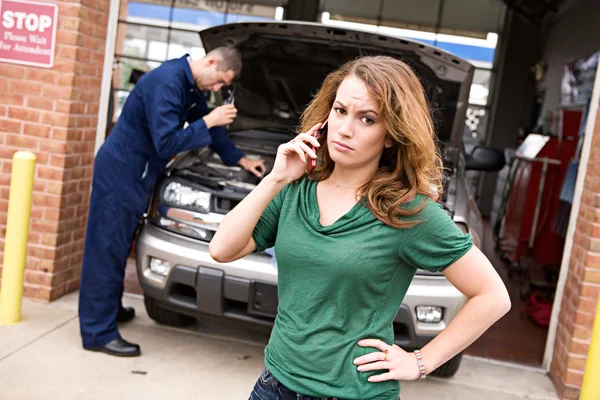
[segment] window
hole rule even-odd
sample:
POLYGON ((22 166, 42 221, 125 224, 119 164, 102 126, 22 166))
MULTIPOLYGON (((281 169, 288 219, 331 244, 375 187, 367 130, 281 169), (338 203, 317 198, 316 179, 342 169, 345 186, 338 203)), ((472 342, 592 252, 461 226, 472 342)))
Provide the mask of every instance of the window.
POLYGON ((180 57, 187 53, 193 58, 199 58, 205 55, 198 31, 217 25, 248 20, 272 20, 281 15, 281 10, 274 6, 257 4, 253 0, 252 4, 241 1, 209 0, 144 0, 132 1, 122 0, 117 36, 112 87, 115 107, 110 119, 114 122, 119 116, 125 101, 139 76, 155 68, 167 60, 180 57))

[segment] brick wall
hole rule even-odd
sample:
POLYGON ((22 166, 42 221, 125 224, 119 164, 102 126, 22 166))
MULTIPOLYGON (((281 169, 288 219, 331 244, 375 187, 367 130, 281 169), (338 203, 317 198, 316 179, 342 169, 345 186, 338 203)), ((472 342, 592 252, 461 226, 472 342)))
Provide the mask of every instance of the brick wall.
POLYGON ((597 300, 600 293, 600 113, 596 120, 581 202, 569 265, 569 269, 560 311, 553 358, 550 372, 561 398, 571 400, 578 399, 591 337, 597 300))
POLYGON ((35 173, 32 214, 25 275, 25 296, 50 301, 78 287, 85 233, 104 57, 104 53, 110 1, 106 0, 58 0, 58 25, 54 67, 50 69, 0 63, 0 249, 3 249, 6 223, 12 155, 18 150, 32 150, 38 158, 35 173))

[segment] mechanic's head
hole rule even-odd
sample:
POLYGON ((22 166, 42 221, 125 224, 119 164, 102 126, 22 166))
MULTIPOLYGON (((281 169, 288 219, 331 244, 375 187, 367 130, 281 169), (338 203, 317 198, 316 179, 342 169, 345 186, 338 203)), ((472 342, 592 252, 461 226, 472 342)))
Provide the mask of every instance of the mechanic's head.
POLYGON ((206 91, 218 91, 224 86, 229 86, 236 76, 240 75, 242 67, 242 62, 240 53, 233 47, 219 47, 212 50, 201 59, 192 62, 192 72, 198 89, 206 91))
POLYGON ((309 177, 319 180, 325 179, 331 175, 336 165, 348 169, 368 168, 374 170, 374 177, 360 189, 360 196, 367 196, 367 202, 375 215, 386 224, 393 226, 405 226, 397 220, 399 206, 413 199, 417 192, 436 199, 441 195, 442 163, 436 144, 433 122, 423 87, 415 74, 407 64, 394 58, 385 56, 369 56, 359 58, 345 64, 327 76, 320 90, 302 115, 301 132, 305 132, 317 123, 327 121, 328 129, 317 154, 322 162, 309 177))

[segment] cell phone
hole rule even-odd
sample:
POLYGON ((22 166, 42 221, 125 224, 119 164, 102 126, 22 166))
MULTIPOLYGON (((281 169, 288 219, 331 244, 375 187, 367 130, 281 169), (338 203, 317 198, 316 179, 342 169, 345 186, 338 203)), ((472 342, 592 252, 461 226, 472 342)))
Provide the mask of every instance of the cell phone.
MULTIPOLYGON (((310 157, 308 157, 307 164, 307 170, 308 174, 311 174, 314 170, 316 166, 316 162, 317 160, 310 157)), ((318 130, 314 133, 314 137, 318 140, 325 134, 327 133, 327 122, 325 122, 325 124, 318 130)), ((316 155, 317 149, 315 146, 311 144, 310 147, 315 153, 316 155)))

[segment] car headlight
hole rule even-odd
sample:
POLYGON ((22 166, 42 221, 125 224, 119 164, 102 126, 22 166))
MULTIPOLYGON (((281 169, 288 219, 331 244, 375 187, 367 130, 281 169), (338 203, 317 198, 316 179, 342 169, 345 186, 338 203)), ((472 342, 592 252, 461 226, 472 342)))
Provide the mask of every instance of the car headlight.
POLYGON ((443 308, 436 306, 417 306, 416 308, 417 320, 420 322, 433 323, 437 323, 441 321, 443 317, 443 308))
POLYGON ((171 264, 167 261, 160 259, 152 257, 150 257, 149 267, 151 272, 155 273, 155 274, 163 276, 167 276, 169 273, 171 269, 171 264))
POLYGON ((176 207, 186 208, 203 213, 208 213, 210 209, 211 195, 210 193, 194 188, 190 185, 187 185, 177 181, 170 181, 164 188, 162 192, 162 198, 164 202, 176 207))

